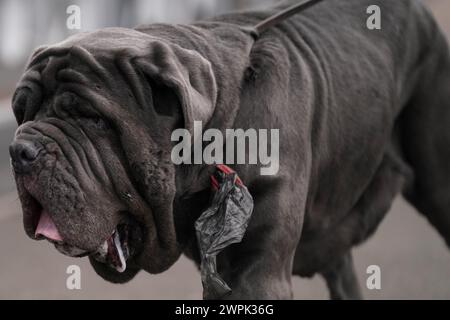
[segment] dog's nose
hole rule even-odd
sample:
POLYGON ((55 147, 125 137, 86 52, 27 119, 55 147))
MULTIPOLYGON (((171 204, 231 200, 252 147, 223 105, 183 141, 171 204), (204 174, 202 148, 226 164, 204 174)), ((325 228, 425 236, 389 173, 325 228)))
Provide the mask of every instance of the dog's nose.
POLYGON ((34 143, 30 141, 26 140, 16 140, 10 145, 9 150, 12 162, 12 165, 16 173, 26 173, 29 169, 31 165, 38 159, 41 149, 34 143))

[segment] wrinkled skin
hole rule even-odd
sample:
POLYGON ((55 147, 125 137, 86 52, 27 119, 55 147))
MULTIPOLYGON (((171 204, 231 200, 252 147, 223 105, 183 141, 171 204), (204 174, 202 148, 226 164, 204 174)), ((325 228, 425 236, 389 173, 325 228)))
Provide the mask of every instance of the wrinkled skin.
POLYGON ((33 144, 40 156, 27 171, 15 174, 23 209, 25 230, 33 239, 37 213, 43 209, 49 212, 64 240, 65 251, 92 253, 121 223, 134 222, 130 238, 134 254, 129 258, 126 271, 122 273, 90 257, 95 270, 111 282, 128 282, 140 269, 156 274, 166 270, 184 253, 199 264, 200 260, 194 232, 194 222, 210 202, 209 178, 212 168, 202 165, 174 166, 170 160, 172 129, 183 127, 192 130, 193 120, 202 120, 205 128, 280 128, 280 170, 275 176, 260 176, 260 165, 232 165, 249 189, 256 205, 243 242, 231 246, 218 256, 218 271, 234 292, 227 298, 292 298, 291 275, 311 276, 319 272, 327 282, 332 299, 360 298, 350 251, 374 232, 397 194, 401 192, 424 214, 450 245, 449 191, 449 158, 450 140, 447 128, 450 121, 450 60, 448 46, 430 14, 418 1, 328 0, 265 32, 255 43, 247 29, 280 9, 229 15, 191 25, 149 25, 132 30, 114 28, 76 35, 59 44, 38 49, 32 57, 14 95, 13 107, 19 125, 15 140, 33 144), (380 5, 383 13, 383 32, 370 31, 365 26, 365 9, 372 4, 380 5))
MULTIPOLYGON (((81 46, 73 47, 83 41, 74 39, 59 47, 46 48, 36 54, 18 87, 13 102, 15 113, 21 125, 16 133, 16 140, 28 139, 41 148, 42 154, 31 170, 31 174, 16 175, 18 188, 23 205, 25 228, 29 236, 34 237, 35 224, 29 203, 34 199, 48 210, 67 244, 90 252, 94 250, 108 237, 119 222, 130 214, 145 227, 145 241, 142 245, 145 249, 129 265, 129 271, 124 274, 112 274, 113 281, 121 281, 121 277, 128 278, 141 267, 152 273, 160 272, 168 268, 178 257, 181 251, 176 244, 173 221, 171 214, 175 191, 174 168, 170 160, 169 130, 175 123, 176 118, 160 121, 164 116, 148 110, 151 106, 151 95, 142 96, 141 106, 133 94, 132 89, 122 90, 126 85, 125 79, 108 83, 102 76, 111 77, 103 66, 92 70, 83 63, 83 59, 92 59, 92 54, 81 46), (145 123, 160 118, 150 128, 145 123), (159 216, 154 216, 151 212, 158 212, 159 216)), ((129 63, 128 52, 121 52, 124 48, 117 48, 117 58, 124 64, 129 63)), ((96 52, 109 52, 115 45, 112 39, 105 47, 94 45, 96 52)), ((83 35, 79 37, 88 44, 99 35, 83 35)), ((112 35, 129 36, 130 31, 112 31, 112 35)), ((101 61, 112 66, 115 61, 101 61)), ((94 265, 100 271, 102 266, 94 265)), ((134 67, 126 64, 123 68, 134 67)))

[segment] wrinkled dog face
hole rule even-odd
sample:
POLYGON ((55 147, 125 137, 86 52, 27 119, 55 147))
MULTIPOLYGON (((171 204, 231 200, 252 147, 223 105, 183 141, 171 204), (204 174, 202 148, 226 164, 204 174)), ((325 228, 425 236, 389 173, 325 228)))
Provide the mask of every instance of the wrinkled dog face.
POLYGON ((24 75, 19 83, 13 99, 13 107, 19 126, 10 150, 14 173, 24 214, 24 225, 27 235, 34 239, 45 239, 53 243, 60 252, 72 256, 88 256, 96 271, 107 280, 120 283, 129 280, 141 269, 154 273, 163 271, 176 261, 180 253, 176 238, 172 209, 175 193, 175 169, 170 160, 170 131, 177 126, 189 126, 193 119, 208 120, 197 116, 194 108, 201 107, 202 117, 212 114, 216 92, 214 79, 208 62, 196 53, 164 42, 136 31, 125 29, 106 29, 95 33, 77 35, 57 45, 37 50, 31 59, 24 75))

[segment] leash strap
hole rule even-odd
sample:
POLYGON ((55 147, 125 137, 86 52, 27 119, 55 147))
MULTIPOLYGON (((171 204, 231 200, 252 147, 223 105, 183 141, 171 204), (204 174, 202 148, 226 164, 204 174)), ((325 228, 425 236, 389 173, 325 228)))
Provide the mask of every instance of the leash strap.
POLYGON ((254 38, 258 38, 262 33, 268 29, 289 18, 294 15, 311 7, 324 0, 305 0, 286 9, 274 15, 269 17, 258 24, 253 28, 255 29, 251 31, 254 38))

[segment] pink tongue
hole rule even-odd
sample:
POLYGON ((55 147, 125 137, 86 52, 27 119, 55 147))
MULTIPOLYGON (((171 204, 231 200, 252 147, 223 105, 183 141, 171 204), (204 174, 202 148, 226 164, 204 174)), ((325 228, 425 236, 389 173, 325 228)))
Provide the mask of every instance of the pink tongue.
POLYGON ((63 240, 56 227, 56 226, 50 216, 46 210, 43 210, 41 214, 39 222, 35 232, 35 236, 41 235, 47 238, 48 239, 55 241, 61 241, 63 240))

